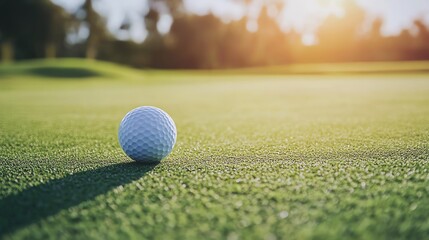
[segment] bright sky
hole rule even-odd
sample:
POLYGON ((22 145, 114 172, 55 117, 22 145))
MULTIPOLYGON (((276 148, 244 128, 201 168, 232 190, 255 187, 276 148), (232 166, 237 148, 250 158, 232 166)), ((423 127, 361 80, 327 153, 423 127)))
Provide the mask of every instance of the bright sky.
MULTIPOLYGON (((278 16, 277 19, 280 26, 284 31, 294 30, 303 34, 303 42, 307 44, 313 44, 316 40, 314 33, 324 19, 330 15, 343 16, 341 3, 348 0, 284 0, 287 6, 279 12, 273 7, 269 7, 271 13, 278 16)), ((429 0, 356 0, 357 4, 365 9, 367 13, 367 24, 378 18, 383 19, 382 34, 387 36, 398 35, 403 29, 416 30, 412 23, 417 19, 423 20, 429 27, 429 0)), ((147 0, 93 0, 95 10, 107 19, 107 28, 120 39, 126 40, 130 39, 141 43, 148 35, 144 27, 143 16, 148 12, 147 0), (119 30, 122 22, 127 22, 131 25, 129 31, 119 30)), ((255 20, 258 16, 263 3, 270 0, 256 0, 247 8, 237 1, 231 0, 184 0, 186 10, 199 15, 210 13, 220 17, 225 22, 237 20, 245 16, 250 17, 247 25, 248 31, 256 31, 258 27, 255 20)), ((163 13, 157 27, 161 33, 168 33, 173 20, 165 7, 161 5, 156 5, 163 13)), ((85 0, 51 0, 71 12, 75 11, 85 0)), ((84 26, 79 32, 80 37, 84 38, 88 33, 84 26)))

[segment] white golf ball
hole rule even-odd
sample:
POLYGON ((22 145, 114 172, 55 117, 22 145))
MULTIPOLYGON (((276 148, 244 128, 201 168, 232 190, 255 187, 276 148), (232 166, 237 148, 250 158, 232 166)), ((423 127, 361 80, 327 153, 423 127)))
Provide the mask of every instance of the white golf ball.
POLYGON ((147 162, 158 162, 167 156, 172 150, 176 141, 177 133, 175 124, 172 118, 165 112, 159 108, 148 106, 143 106, 132 110, 125 115, 120 124, 118 136, 120 145, 125 153, 132 159, 136 161, 147 162))

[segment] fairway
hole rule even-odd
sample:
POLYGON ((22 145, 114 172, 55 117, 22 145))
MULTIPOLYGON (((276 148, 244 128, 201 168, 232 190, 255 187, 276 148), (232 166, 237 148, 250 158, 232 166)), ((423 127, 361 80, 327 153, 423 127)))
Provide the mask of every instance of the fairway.
MULTIPOLYGON (((111 65, 104 67, 64 74, 63 70, 27 71, 24 67, 11 70, 6 66, 0 67, 0 106, 0 239, 127 239, 326 239, 428 239, 429 232, 429 74, 422 73, 400 74, 356 74, 278 75, 166 71, 139 71, 111 65), (125 155, 118 144, 117 133, 120 121, 128 111, 142 105, 156 106, 165 110, 175 121, 178 133, 176 146, 171 154, 158 165, 136 164, 125 155)), ((60 62, 52 68, 68 67, 60 62)))

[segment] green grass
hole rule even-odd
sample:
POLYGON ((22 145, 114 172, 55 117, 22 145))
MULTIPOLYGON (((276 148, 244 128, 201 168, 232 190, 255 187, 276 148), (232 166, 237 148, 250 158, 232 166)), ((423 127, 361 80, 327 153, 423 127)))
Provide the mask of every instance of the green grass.
POLYGON ((426 239, 429 234, 429 74, 393 75, 389 74, 365 75, 348 74, 338 75, 291 75, 285 76, 189 73, 163 72, 141 72, 103 63, 91 63, 68 60, 56 63, 23 63, 17 66, 0 66, 0 118, 0 238, 9 239, 110 239, 114 238, 157 239, 426 239), (117 142, 117 130, 120 121, 127 111, 140 105, 153 105, 165 109, 175 120, 178 130, 178 140, 172 154, 158 165, 133 164, 122 152, 117 142), (40 75, 30 71, 37 64, 50 68, 86 68, 96 74, 73 79, 40 75))

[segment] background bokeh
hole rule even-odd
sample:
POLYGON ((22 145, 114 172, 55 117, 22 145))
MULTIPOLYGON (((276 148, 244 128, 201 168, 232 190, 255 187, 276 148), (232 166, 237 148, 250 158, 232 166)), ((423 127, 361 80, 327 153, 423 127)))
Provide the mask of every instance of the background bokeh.
POLYGON ((393 61, 406 60, 429 60, 429 5, 426 0, 376 0, 188 0, 41 0, 37 1, 23 0, 2 0, 0 4, 0 53, 4 62, 20 59, 66 57, 82 57, 111 61, 141 68, 229 68, 288 64, 293 63, 316 62, 393 61))

